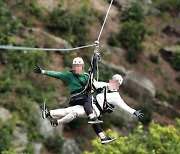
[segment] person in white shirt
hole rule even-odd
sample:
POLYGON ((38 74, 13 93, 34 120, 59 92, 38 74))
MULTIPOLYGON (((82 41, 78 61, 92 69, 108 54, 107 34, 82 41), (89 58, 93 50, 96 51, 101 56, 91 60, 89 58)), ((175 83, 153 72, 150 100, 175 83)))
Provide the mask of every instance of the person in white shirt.
MULTIPOLYGON (((93 97, 96 97, 96 101, 92 103, 93 110, 93 114, 97 115, 96 116, 96 117, 100 117, 102 112, 112 112, 114 107, 116 106, 120 109, 122 109, 130 114, 134 115, 139 118, 143 118, 143 112, 142 114, 141 110, 136 111, 136 110, 128 106, 123 100, 118 92, 119 88, 123 81, 122 75, 116 74, 109 81, 109 83, 103 82, 97 82, 95 79, 93 83, 94 87, 98 92, 98 90, 102 91, 100 92, 95 96, 93 97)), ((48 113, 53 120, 51 120, 51 125, 55 127, 59 125, 60 124, 68 123, 72 121, 74 119, 78 117, 85 118, 87 118, 86 112, 84 110, 83 106, 79 105, 74 106, 60 109, 50 110, 46 110, 50 113, 48 113)), ((93 126, 94 130, 96 133, 101 139, 101 143, 106 143, 102 141, 104 136, 105 138, 105 136, 100 126, 100 124, 94 124, 93 126)), ((44 112, 41 113, 44 114, 44 112)), ((112 140, 107 140, 110 141, 112 140)))

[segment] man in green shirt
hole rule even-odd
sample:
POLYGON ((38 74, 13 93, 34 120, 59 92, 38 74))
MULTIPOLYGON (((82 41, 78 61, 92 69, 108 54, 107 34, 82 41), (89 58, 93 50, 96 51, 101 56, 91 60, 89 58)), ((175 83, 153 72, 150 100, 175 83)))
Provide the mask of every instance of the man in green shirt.
MULTIPOLYGON (((86 113, 89 118, 89 124, 93 124, 93 128, 96 133, 101 139, 104 142, 108 143, 114 141, 115 139, 104 135, 99 123, 102 123, 102 121, 98 120, 97 117, 94 117, 91 101, 91 98, 88 97, 88 92, 84 90, 89 78, 89 74, 85 72, 84 71, 84 62, 82 58, 78 57, 77 57, 73 59, 72 67, 72 71, 66 72, 61 72, 49 71, 41 69, 39 66, 36 66, 34 70, 35 73, 41 73, 61 80, 67 84, 70 92, 71 94, 70 104, 71 106, 80 105, 84 106, 84 109, 86 113)), ((43 119, 50 117, 51 117, 50 112, 47 108, 44 102, 43 107, 43 111, 42 113, 43 119)), ((51 121, 51 125, 53 126, 57 126, 58 125, 57 120, 55 121, 51 121)), ((91 65, 95 65, 96 61, 91 62, 94 63, 91 65)))
MULTIPOLYGON (((85 72, 84 71, 84 62, 82 58, 81 57, 77 57, 73 59, 72 67, 72 71, 64 72, 49 71, 41 69, 39 66, 36 66, 34 70, 35 73, 41 73, 45 75, 53 77, 61 80, 67 84, 70 92, 71 94, 70 104, 71 106, 78 105, 83 105, 87 115, 90 118, 88 123, 92 124, 101 123, 103 122, 99 120, 95 117, 94 116, 92 107, 90 98, 89 100, 88 98, 88 94, 85 90, 85 92, 82 92, 87 84, 89 76, 89 74, 85 72)), ((46 116, 44 113, 44 117, 46 116)), ((46 108, 45 106, 44 108, 46 108)))

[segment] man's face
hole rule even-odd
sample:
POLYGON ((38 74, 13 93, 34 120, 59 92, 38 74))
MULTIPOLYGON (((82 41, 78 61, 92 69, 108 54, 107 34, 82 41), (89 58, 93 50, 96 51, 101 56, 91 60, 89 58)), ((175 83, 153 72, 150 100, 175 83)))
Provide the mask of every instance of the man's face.
POLYGON ((73 64, 72 67, 73 72, 76 74, 82 74, 84 70, 83 67, 83 65, 81 64, 73 64))
POLYGON ((113 79, 109 80, 109 89, 112 90, 119 90, 119 88, 120 84, 119 84, 118 80, 114 80, 113 79))

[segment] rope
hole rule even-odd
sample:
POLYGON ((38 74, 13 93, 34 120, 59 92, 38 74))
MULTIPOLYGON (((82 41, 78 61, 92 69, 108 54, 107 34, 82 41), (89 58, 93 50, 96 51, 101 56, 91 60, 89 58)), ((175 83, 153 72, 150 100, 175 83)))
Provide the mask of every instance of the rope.
POLYGON ((114 0, 111 0, 111 2, 108 9, 107 13, 105 17, 105 19, 101 28, 97 41, 99 41, 103 30, 108 16, 109 14, 109 12, 111 8, 112 4, 114 0))
POLYGON ((0 49, 4 49, 15 50, 30 50, 45 51, 69 51, 81 49, 90 47, 95 46, 98 51, 99 45, 99 41, 102 34, 102 32, 104 28, 105 24, 107 20, 107 18, 109 14, 109 12, 111 8, 112 4, 114 0, 111 0, 111 2, 107 11, 104 21, 99 34, 97 41, 95 41, 95 44, 88 45, 72 48, 67 49, 53 48, 39 48, 23 47, 16 46, 4 45, 0 45, 0 49))
POLYGON ((81 49, 91 47, 97 45, 95 44, 90 44, 92 45, 87 45, 78 47, 65 49, 55 48, 36 48, 26 47, 12 46, 4 45, 0 45, 0 49, 4 49, 15 50, 29 50, 44 51, 69 51, 81 49))

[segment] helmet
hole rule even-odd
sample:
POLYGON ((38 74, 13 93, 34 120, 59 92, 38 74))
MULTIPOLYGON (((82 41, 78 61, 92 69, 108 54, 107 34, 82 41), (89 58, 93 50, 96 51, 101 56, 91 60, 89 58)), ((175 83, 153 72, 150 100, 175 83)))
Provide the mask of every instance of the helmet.
POLYGON ((77 57, 73 59, 73 63, 71 64, 82 64, 83 66, 84 62, 83 59, 81 57, 77 57))
POLYGON ((123 81, 123 79, 121 75, 117 74, 116 74, 111 78, 114 80, 118 80, 119 84, 121 85, 123 81))

